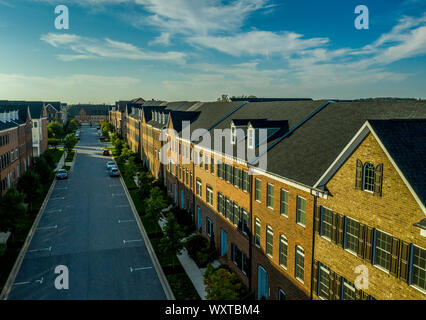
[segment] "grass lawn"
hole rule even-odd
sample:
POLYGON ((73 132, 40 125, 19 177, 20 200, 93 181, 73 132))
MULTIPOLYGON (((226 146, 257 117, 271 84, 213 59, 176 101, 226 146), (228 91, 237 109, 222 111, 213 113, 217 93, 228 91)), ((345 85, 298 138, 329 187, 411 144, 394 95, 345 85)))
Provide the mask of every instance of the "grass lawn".
POLYGON ((176 300, 201 300, 197 292, 192 283, 188 277, 186 273, 179 273, 177 274, 170 274, 166 276, 173 292, 175 296, 176 300))

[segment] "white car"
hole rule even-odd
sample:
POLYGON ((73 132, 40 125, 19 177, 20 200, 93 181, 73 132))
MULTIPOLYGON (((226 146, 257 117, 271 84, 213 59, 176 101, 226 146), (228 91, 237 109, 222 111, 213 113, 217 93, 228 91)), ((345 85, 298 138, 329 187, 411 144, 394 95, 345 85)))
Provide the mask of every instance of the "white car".
POLYGON ((110 168, 115 168, 116 166, 114 162, 113 161, 109 161, 108 163, 107 161, 106 168, 108 170, 112 169, 110 168))

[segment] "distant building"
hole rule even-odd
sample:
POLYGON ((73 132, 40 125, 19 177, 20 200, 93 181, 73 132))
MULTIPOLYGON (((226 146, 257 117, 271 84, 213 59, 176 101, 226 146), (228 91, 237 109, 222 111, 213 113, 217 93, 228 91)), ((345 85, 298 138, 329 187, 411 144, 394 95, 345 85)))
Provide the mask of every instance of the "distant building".
POLYGON ((69 118, 77 121, 81 124, 86 125, 92 124, 93 125, 98 124, 102 121, 108 121, 108 113, 110 109, 111 111, 112 106, 106 105, 97 105, 82 104, 78 105, 71 105, 68 112, 69 118))

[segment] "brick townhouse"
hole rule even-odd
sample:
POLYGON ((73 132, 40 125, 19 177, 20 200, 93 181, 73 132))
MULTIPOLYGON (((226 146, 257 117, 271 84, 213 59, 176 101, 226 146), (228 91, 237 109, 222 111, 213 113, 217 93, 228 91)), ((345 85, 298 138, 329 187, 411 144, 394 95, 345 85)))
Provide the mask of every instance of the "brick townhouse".
POLYGON ((32 159, 32 143, 31 120, 28 106, 22 105, 4 105, 0 104, 0 194, 3 195, 11 186, 16 185, 18 178, 27 170, 31 163, 32 159))
MULTIPOLYGON (((318 184, 327 189, 330 195, 329 199, 319 199, 317 205, 315 241, 314 280, 313 299, 385 299, 422 300, 426 299, 426 240, 424 232, 426 193, 424 162, 426 158, 426 119, 413 119, 371 120, 366 121, 334 161, 318 184), (367 277, 361 282, 359 278, 361 274, 367 277)), ((411 117, 417 111, 412 110, 411 117)))
POLYGON ((47 122, 49 123, 57 121, 58 122, 62 124, 65 124, 64 120, 66 117, 66 111, 64 116, 64 113, 63 104, 60 103, 62 102, 47 102, 43 105, 46 109, 47 113, 47 122))
MULTIPOLYGON (((208 237, 214 236, 221 262, 228 264, 255 295, 256 299, 315 299, 319 282, 318 278, 319 260, 327 267, 330 250, 321 248, 321 240, 314 232, 314 213, 319 211, 320 203, 327 203, 330 211, 336 198, 322 181, 329 167, 367 119, 425 118, 425 101, 359 101, 343 102, 313 101, 309 99, 285 100, 281 101, 255 102, 239 101, 224 103, 196 103, 182 112, 168 111, 164 106, 142 107, 142 139, 141 157, 146 160, 151 170, 157 178, 162 171, 159 162, 159 152, 162 146, 158 138, 160 130, 166 126, 162 117, 169 116, 167 128, 177 129, 178 136, 168 136, 172 161, 162 169, 166 171, 165 183, 171 196, 178 205, 190 211, 198 230, 208 237), (200 142, 197 135, 189 140, 182 135, 183 129, 176 123, 183 120, 190 121, 192 134, 203 127, 212 134, 215 129, 227 129, 233 150, 230 155, 226 150, 216 149, 200 142), (259 155, 260 130, 266 131, 267 168, 257 168, 256 157, 235 157, 235 150, 241 146, 249 155, 249 149, 259 155), (188 162, 189 157, 189 163, 181 164, 183 158, 188 162)), ((424 221, 417 215, 409 228, 416 228, 418 235, 424 228, 424 221)), ((346 250, 338 250, 331 256, 336 259, 345 259, 346 250)), ((366 291, 362 296, 370 295, 377 299, 387 298, 376 293, 366 291)), ((351 203, 346 203, 346 212, 352 212, 351 203)), ((335 273, 344 278, 345 272, 338 269, 335 273)), ((417 248, 424 248, 417 238, 417 248)), ((424 259, 419 262, 424 268, 424 259)))
POLYGON ((32 157, 37 157, 44 153, 48 148, 48 131, 47 126, 48 116, 47 111, 45 106, 46 104, 45 102, 37 101, 0 101, 0 105, 9 106, 17 106, 20 108, 25 107, 23 108, 29 107, 30 118, 32 125, 32 157))
POLYGON ((73 119, 79 122, 79 123, 89 125, 87 124, 95 125, 99 125, 101 121, 109 121, 109 112, 112 108, 112 106, 104 105, 85 105, 79 104, 81 105, 71 105, 69 108, 69 115, 70 119, 73 119))

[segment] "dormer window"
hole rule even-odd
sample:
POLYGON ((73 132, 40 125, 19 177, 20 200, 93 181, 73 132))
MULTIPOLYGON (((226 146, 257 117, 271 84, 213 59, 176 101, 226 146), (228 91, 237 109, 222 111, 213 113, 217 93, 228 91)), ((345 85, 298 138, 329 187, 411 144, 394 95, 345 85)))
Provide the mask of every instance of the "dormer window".
POLYGON ((247 133, 247 146, 249 149, 253 149, 255 144, 255 132, 254 128, 250 127, 249 126, 247 133))
POLYGON ((375 167, 373 163, 369 162, 363 164, 361 160, 358 159, 356 163, 356 175, 355 188, 361 190, 371 192, 375 195, 381 196, 382 194, 383 166, 383 164, 379 164, 375 167))
POLYGON ((231 127, 231 144, 235 144, 236 142, 236 129, 235 125, 232 124, 231 127))

